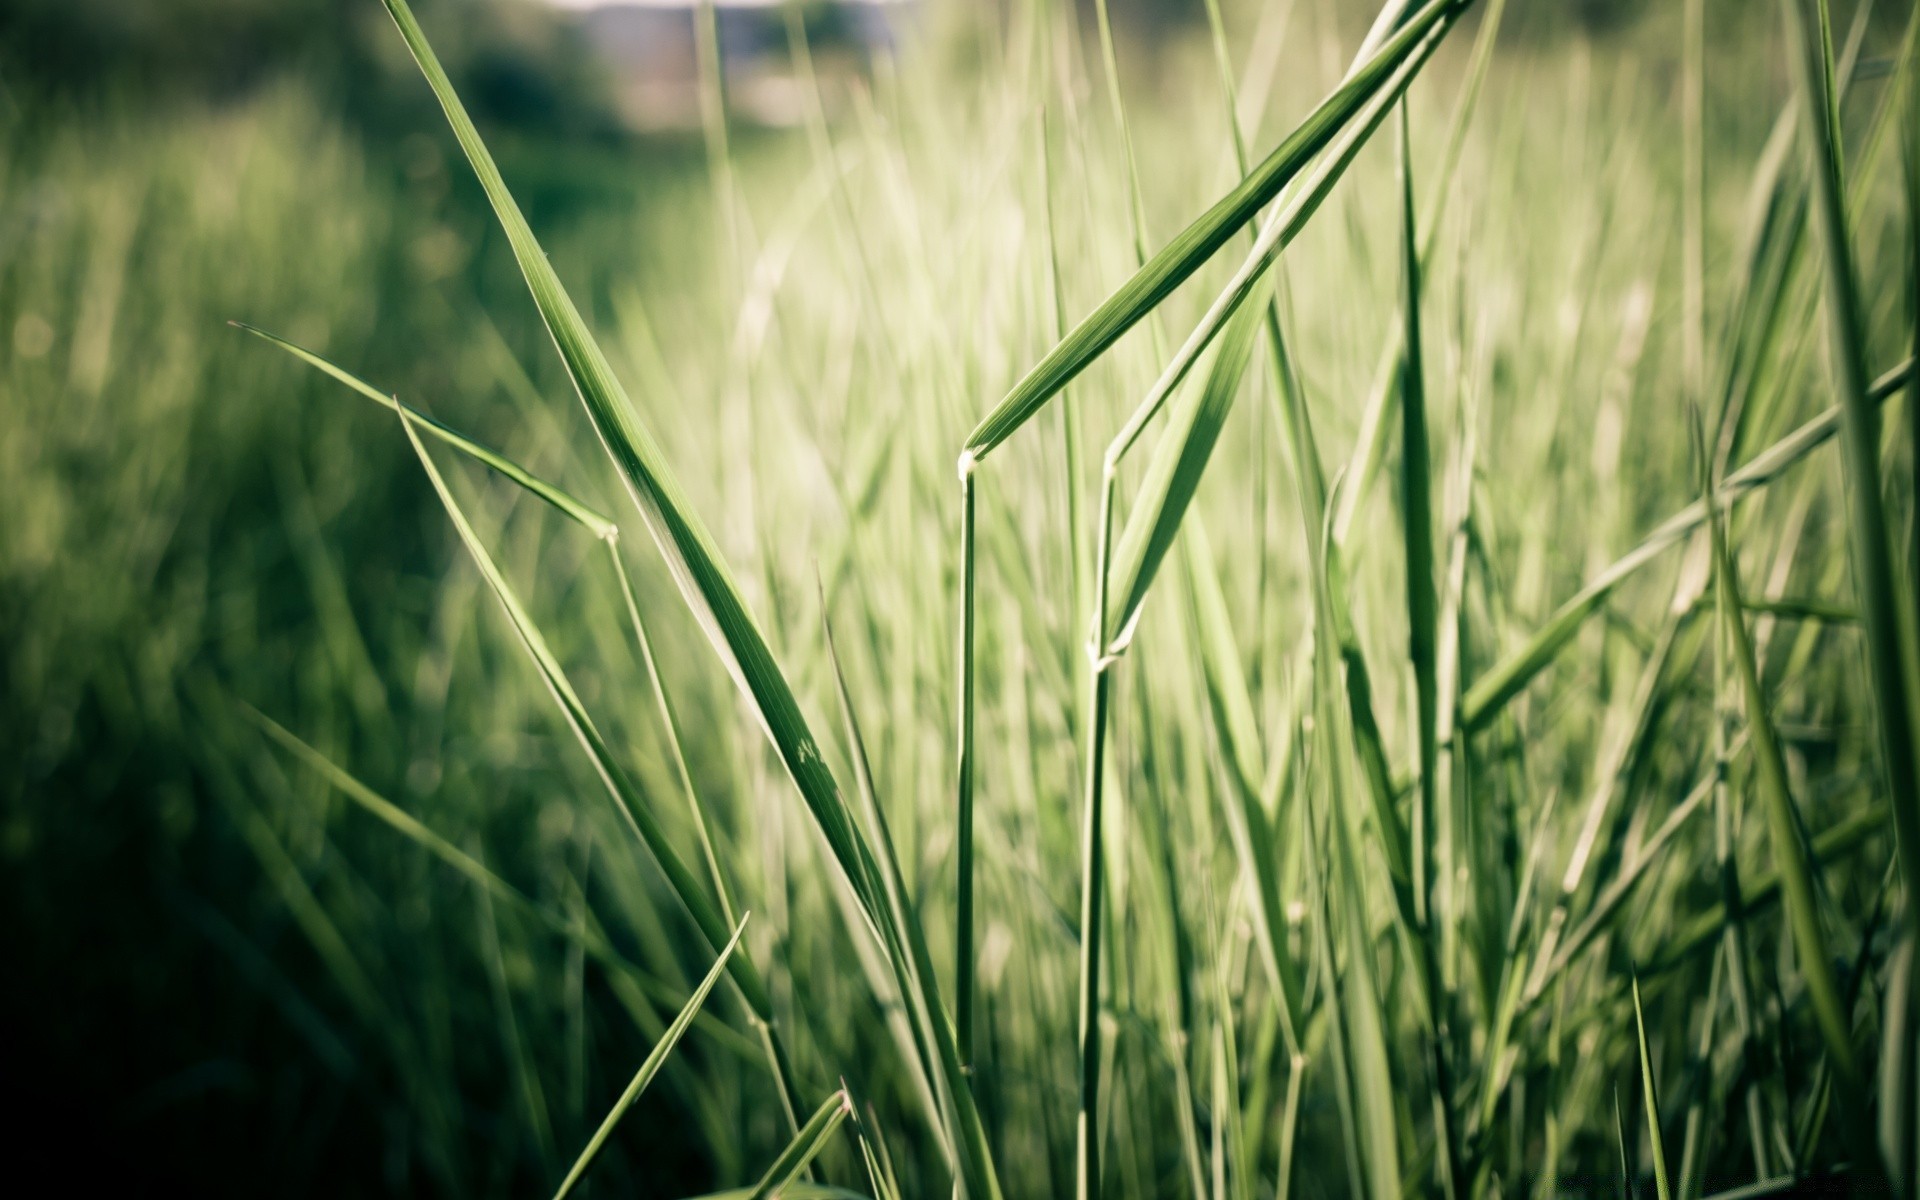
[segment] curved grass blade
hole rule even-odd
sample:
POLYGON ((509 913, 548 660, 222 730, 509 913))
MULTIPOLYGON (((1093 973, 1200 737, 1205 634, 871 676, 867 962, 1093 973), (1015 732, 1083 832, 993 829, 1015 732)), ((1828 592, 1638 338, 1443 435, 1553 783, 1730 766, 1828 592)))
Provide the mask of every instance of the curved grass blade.
POLYGON ((1367 62, 1356 70, 1245 179, 1158 252, 1126 283, 1089 315, 1013 388, 969 436, 962 452, 976 460, 984 457, 1020 427, 1055 394, 1171 293, 1292 180, 1384 86, 1397 69, 1423 45, 1429 32, 1448 30, 1471 0, 1427 0, 1367 62))
POLYGON ((686 1031, 725 969, 727 962, 737 947, 750 914, 743 914, 741 920, 709 971, 649 1054, 576 1160, 554 1195, 554 1200, 563 1200, 588 1168, 621 1118, 653 1079, 686 1031))
MULTIPOLYGON (((612 541, 619 532, 614 522, 564 490, 536 476, 509 459, 426 414, 403 403, 398 406, 408 422, 522 486, 586 528, 597 538, 612 541)), ((236 321, 229 324, 264 340, 312 366, 381 406, 394 408, 396 400, 314 352, 267 331, 236 321)))
POLYGON ((820 1152, 853 1109, 847 1093, 844 1089, 831 1095, 805 1124, 748 1195, 748 1200, 768 1200, 771 1196, 789 1196, 788 1187, 820 1152))
MULTIPOLYGON (((1469 689, 1461 707, 1461 724, 1471 732, 1485 726, 1548 665, 1619 584, 1705 522, 1708 506, 1697 500, 1667 518, 1637 546, 1601 572, 1560 606, 1524 646, 1485 672, 1469 689)), ((1747 494, 1766 486, 1840 431, 1843 413, 1837 406, 1805 423, 1723 479, 1715 492, 1717 509, 1725 511, 1747 494)), ((1865 394, 1876 405, 1901 390, 1915 375, 1915 362, 1911 357, 1876 380, 1865 394)))

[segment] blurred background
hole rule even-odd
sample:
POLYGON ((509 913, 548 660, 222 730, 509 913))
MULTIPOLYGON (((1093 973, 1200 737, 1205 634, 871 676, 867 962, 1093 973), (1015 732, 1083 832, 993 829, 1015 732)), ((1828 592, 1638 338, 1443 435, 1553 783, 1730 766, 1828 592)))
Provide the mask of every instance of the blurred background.
MULTIPOLYGON (((190 1184, 201 1194, 523 1193, 549 1186, 701 964, 675 948, 644 875, 592 865, 619 831, 556 800, 592 787, 505 634, 390 418, 225 323, 245 319, 309 345, 614 509, 619 498, 467 167, 378 0, 0 0, 0 963, 0 1084, 9 1172, 58 1173, 77 1191, 190 1184), (584 890, 613 893, 637 954, 666 968, 652 997, 501 932, 486 904, 263 744, 247 706, 286 724, 542 899, 572 912, 584 890)), ((831 397, 842 352, 926 362, 961 381, 922 412, 933 462, 1046 342, 1047 328, 1007 335, 993 306, 1005 279, 1036 296, 1037 177, 1023 163, 1044 106, 1000 97, 1028 61, 1009 48, 1035 5, 981 0, 716 5, 725 112, 703 111, 696 24, 687 4, 421 0, 418 11, 537 232, 646 403, 779 640, 817 630, 804 562, 845 519, 827 484, 871 452, 840 402, 799 394, 762 438, 798 429, 826 448, 792 496, 727 458, 754 434, 729 395, 772 395, 753 366, 730 371, 751 264, 732 260, 742 226, 791 252, 795 333, 765 353, 831 397), (793 217, 821 129, 872 155, 875 129, 915 131, 863 205, 925 214, 919 242, 858 267, 844 235, 793 217), (947 331, 859 319, 876 271, 925 272, 907 291, 953 304, 947 331), (746 211, 732 235, 713 197, 719 168, 746 211), (796 24, 810 49, 822 123, 793 56, 796 24), (973 263, 966 287, 952 287, 947 259, 973 263), (900 112, 901 77, 930 80, 900 112)), ((1674 179, 1675 6, 1582 0, 1513 5, 1483 112, 1505 147, 1534 146, 1533 174, 1507 181, 1470 148, 1468 173, 1497 198, 1477 214, 1491 269, 1551 274, 1538 295, 1511 284, 1506 312, 1546 326, 1574 273, 1596 288, 1596 325, 1553 369, 1606 378, 1632 325, 1673 304, 1668 268, 1638 261, 1677 212, 1589 208, 1538 234, 1500 220, 1595 186, 1656 192, 1674 179)), ((1202 0, 1113 0, 1151 227, 1164 239, 1229 181, 1202 0)), ((641 687, 610 593, 548 520, 497 489, 476 492, 505 562, 528 582, 590 700, 641 687)), ((1325 88, 1372 14, 1356 0, 1227 4, 1234 58, 1268 72, 1250 125, 1263 149, 1325 88)), ((776 1136, 738 1097, 696 1103, 673 1084, 605 1185, 678 1195, 743 1178, 776 1136)), ((1746 86, 1781 95, 1776 13, 1716 2, 1711 158, 1751 160, 1774 110, 1725 100, 1746 86)), ((663 672, 681 679, 698 768, 727 772, 741 725, 691 626, 675 617, 661 631, 663 672)), ((1124 229, 1124 167, 1091 70, 1078 89, 1092 152, 1062 185, 1107 230, 1124 229)), ((943 609, 895 645, 932 673, 902 685, 930 706, 918 770, 939 786, 951 634, 943 609)), ((1360 235, 1364 196, 1309 255, 1348 264, 1390 318, 1394 257, 1360 235)), ((1621 453, 1685 493, 1685 449, 1629 419, 1621 453)), ((1128 261, 1125 241, 1088 254, 1068 310, 1088 308, 1128 261)), ((642 704, 611 720, 649 779, 669 779, 642 704)), ((1616 545, 1664 508, 1649 492, 1622 491, 1606 510, 1616 545)), ((1354 340, 1359 302, 1302 316, 1305 345, 1354 340)), ((1590 563, 1520 564, 1537 613, 1590 563)), ((1742 180, 1713 181, 1713 227, 1737 225, 1742 180)), ((1328 387, 1363 383, 1369 351, 1319 369, 1328 387)), ((687 1049, 694 1066, 738 1051, 720 1039, 687 1049)), ((1562 447, 1578 506, 1587 450, 1562 447)), ((1435 70, 1458 79, 1470 29, 1435 70)), ((1066 16, 1092 47, 1092 5, 1066 16)), ((885 495, 921 505, 918 484, 894 481, 885 495)), ((667 612, 673 593, 657 577, 643 585, 667 612)), ((1647 356, 1673 354, 1656 319, 1647 356)), ((937 548, 929 593, 948 594, 937 548)))

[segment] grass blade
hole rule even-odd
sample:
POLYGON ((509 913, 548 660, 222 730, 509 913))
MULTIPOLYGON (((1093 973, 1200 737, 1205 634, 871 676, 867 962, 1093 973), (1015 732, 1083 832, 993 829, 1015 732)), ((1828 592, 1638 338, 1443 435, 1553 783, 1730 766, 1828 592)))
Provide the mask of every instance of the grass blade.
MULTIPOLYGON (((597 538, 610 541, 619 534, 615 523, 579 499, 519 466, 511 460, 411 406, 400 403, 397 407, 412 426, 425 431, 447 444, 514 481, 583 526, 597 538)), ((276 335, 244 323, 230 322, 233 326, 262 339, 310 365, 381 406, 392 408, 398 403, 395 398, 385 394, 321 356, 276 335)))
POLYGON ((1654 1162, 1656 1192, 1659 1200, 1671 1200, 1667 1168, 1667 1158, 1661 1127, 1660 1107, 1644 1020, 1637 972, 1632 979, 1632 992, 1639 1059, 1647 1121, 1654 1162))
MULTIPOLYGON (((405 0, 383 1, 442 107, 505 232, 536 305, 600 437, 621 472, 629 494, 665 560, 682 595, 753 709, 850 885, 876 927, 907 914, 889 914, 870 886, 877 870, 786 679, 777 664, 732 575, 649 430, 642 423, 604 355, 551 266, 405 0)), ((952 1143, 967 1193, 984 1198, 998 1197, 999 1190, 977 1114, 963 1086, 956 1086, 952 1143)), ((951 1028, 943 1012, 932 1028, 951 1084, 963 1083, 951 1028)))
POLYGON ((1176 407, 1156 448, 1115 551, 1118 605, 1106 628, 1116 631, 1105 653, 1119 653, 1128 644, 1149 588, 1181 524, 1234 403, 1261 326, 1265 303, 1244 305, 1227 328, 1203 386, 1190 391, 1176 407))
POLYGON ((788 1187, 820 1152, 853 1109, 847 1093, 844 1089, 831 1095, 805 1124, 748 1195, 748 1200, 766 1200, 770 1197, 788 1195, 788 1187))
POLYGON ((1805 101, 1802 130, 1814 183, 1815 214, 1826 261, 1829 358, 1840 405, 1853 573, 1868 633, 1869 661, 1881 747, 1911 928, 1920 928, 1920 739, 1916 736, 1911 647, 1900 615, 1911 610, 1894 567, 1880 480, 1880 426, 1865 369, 1866 328, 1849 241, 1844 173, 1841 165, 1839 101, 1834 82, 1830 25, 1825 0, 1782 0, 1788 7, 1798 85, 1805 101))
POLYGON ((1851 1026, 1835 980, 1818 911, 1811 870, 1801 841, 1799 817, 1792 800, 1785 766, 1759 676, 1752 643, 1740 612, 1739 589, 1721 520, 1717 516, 1710 522, 1715 574, 1735 674, 1745 702, 1749 736, 1754 752, 1756 786, 1766 811, 1770 849, 1782 882, 1787 916, 1799 966, 1838 1084, 1850 1139, 1864 1136, 1863 1114, 1851 1110, 1860 1100, 1861 1075, 1852 1045, 1851 1026))
POLYGON ((1170 294, 1278 193, 1384 87, 1397 68, 1423 45, 1429 32, 1448 30, 1466 6, 1459 0, 1427 0, 1369 60, 1355 71, 1241 183, 1181 232, 1081 323, 1017 384, 968 437, 963 452, 974 459, 983 458, 1021 426, 1075 376, 1170 294))
POLYGON ((740 923, 721 951, 712 967, 647 1057, 580 1154, 555 1193, 554 1200, 563 1200, 588 1168, 621 1118, 651 1082, 688 1028, 725 969, 727 961, 736 949, 750 914, 743 914, 740 923))

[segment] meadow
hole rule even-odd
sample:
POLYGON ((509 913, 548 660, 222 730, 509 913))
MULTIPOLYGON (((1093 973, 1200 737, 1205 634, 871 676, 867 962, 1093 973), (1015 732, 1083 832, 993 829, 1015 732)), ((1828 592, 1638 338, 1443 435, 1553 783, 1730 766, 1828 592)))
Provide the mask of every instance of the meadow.
POLYGON ((424 103, 377 146, 317 93, 280 85, 208 105, 0 97, 0 930, 10 1087, 33 1102, 15 1153, 70 1178, 211 1192, 966 1197, 1764 1196, 1827 1189, 1913 1195, 1919 1127, 1913 936, 1920 923, 1920 674, 1914 358, 1920 308, 1920 18, 1896 5, 1678 3, 1592 24, 1515 0, 1390 0, 1378 14, 1323 0, 1199 0, 1171 27, 1113 26, 1104 3, 931 4, 899 51, 823 83, 800 21, 789 25, 794 126, 758 130, 729 117, 715 54, 702 55, 702 128, 633 154, 475 128, 435 56, 452 24, 384 0, 393 52, 424 103))

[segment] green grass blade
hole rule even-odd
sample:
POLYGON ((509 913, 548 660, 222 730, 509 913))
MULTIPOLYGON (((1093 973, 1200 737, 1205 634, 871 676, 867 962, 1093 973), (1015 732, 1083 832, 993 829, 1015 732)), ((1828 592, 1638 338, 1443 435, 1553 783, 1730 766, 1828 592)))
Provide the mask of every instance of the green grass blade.
MULTIPOLYGON (((480 539, 411 424, 403 418, 401 425, 463 543, 505 612, 567 722, 589 756, 598 776, 635 833, 660 865, 672 888, 716 953, 730 934, 697 878, 680 857, 639 792, 617 761, 540 632, 480 539)), ((772 1005, 764 984, 747 958, 729 959, 730 970, 748 1004, 763 1021, 769 1019, 772 1005)))
MULTIPOLYGON (((1716 517, 1710 525, 1715 563, 1715 581, 1721 597, 1732 661, 1745 705, 1755 765, 1756 787, 1765 808, 1772 856, 1782 882, 1787 916, 1802 977, 1839 1084, 1843 1106, 1859 1101, 1861 1075, 1852 1045, 1851 1025, 1840 998, 1820 920, 1811 869, 1800 837, 1800 820, 1791 796, 1785 765, 1759 676, 1752 643, 1739 609, 1739 590, 1721 521, 1716 517)), ((1849 1113, 1848 1124, 1857 1126, 1857 1113, 1849 1113)))
POLYGON ((663 556, 682 595, 753 709, 846 875, 859 889, 866 872, 837 787, 789 686, 708 531, 691 506, 651 432, 646 428, 538 243, 405 0, 383 0, 442 107, 503 228, 535 302, 597 431, 627 484, 629 494, 663 556))
POLYGON ((749 1194, 749 1200, 766 1200, 770 1197, 789 1195, 788 1187, 820 1152, 852 1111, 851 1103, 844 1089, 829 1097, 805 1124, 749 1194))
MULTIPOLYGON (((409 423, 514 481, 586 528, 597 538, 612 541, 619 531, 613 521, 558 487, 534 475, 511 460, 420 411, 402 403, 398 407, 409 423)), ((383 407, 393 407, 398 401, 317 354, 269 332, 238 322, 229 323, 262 339, 305 362, 383 407)))
POLYGON ((1869 662, 1882 755, 1911 926, 1920 928, 1920 731, 1910 663, 1913 653, 1901 613, 1912 612, 1894 564, 1881 486, 1879 411, 1871 400, 1865 362, 1867 331, 1848 233, 1845 181, 1841 160, 1839 98, 1834 84, 1830 25, 1825 0, 1783 0, 1789 11, 1797 79, 1804 101, 1802 132, 1814 184, 1815 216, 1824 249, 1830 361, 1841 412, 1852 570, 1868 634, 1869 662))
POLYGON ((1230 783, 1225 808, 1230 833, 1244 874, 1254 888, 1253 918, 1260 956, 1278 995, 1283 1034, 1289 1051, 1298 1054, 1304 1029, 1303 986, 1286 937, 1285 901, 1273 825, 1261 800, 1258 727, 1204 525, 1196 524, 1185 538, 1195 617, 1212 708, 1229 767, 1230 783))
POLYGON ((1156 254, 1125 284, 1088 316, 1012 389, 968 437, 963 451, 975 459, 983 458, 1021 426, 1076 375, 1157 306, 1293 179, 1385 85, 1400 65, 1425 44, 1429 32, 1448 30, 1466 6, 1458 0, 1427 0, 1367 62, 1354 72, 1249 175, 1156 254))
POLYGON ((1415 677, 1418 780, 1411 838, 1415 909, 1421 930, 1428 926, 1432 884, 1438 705, 1436 662, 1438 603, 1436 592, 1431 469, 1420 323, 1421 266, 1417 239, 1407 114, 1404 101, 1401 106, 1400 169, 1401 181, 1404 357, 1401 387, 1402 449, 1399 493, 1404 536, 1410 659, 1415 677))
POLYGON ((656 1075, 692 1022, 725 969, 728 960, 736 949, 750 914, 743 914, 740 923, 722 949, 712 967, 647 1057, 581 1152, 555 1193, 554 1200, 564 1200, 596 1157, 618 1122, 656 1075))
POLYGON ((1642 1007, 1638 976, 1632 978, 1632 994, 1640 1069, 1643 1086, 1648 1128, 1653 1156, 1657 1200, 1672 1200, 1668 1177, 1667 1158, 1661 1126, 1661 1113, 1642 1007))
POLYGON ((1244 305, 1227 328, 1203 386, 1189 391, 1175 408, 1155 450, 1115 550, 1116 608, 1106 628, 1115 631, 1105 653, 1119 653, 1130 642, 1134 625, 1152 582, 1174 539, 1236 399, 1261 326, 1265 303, 1244 305))

